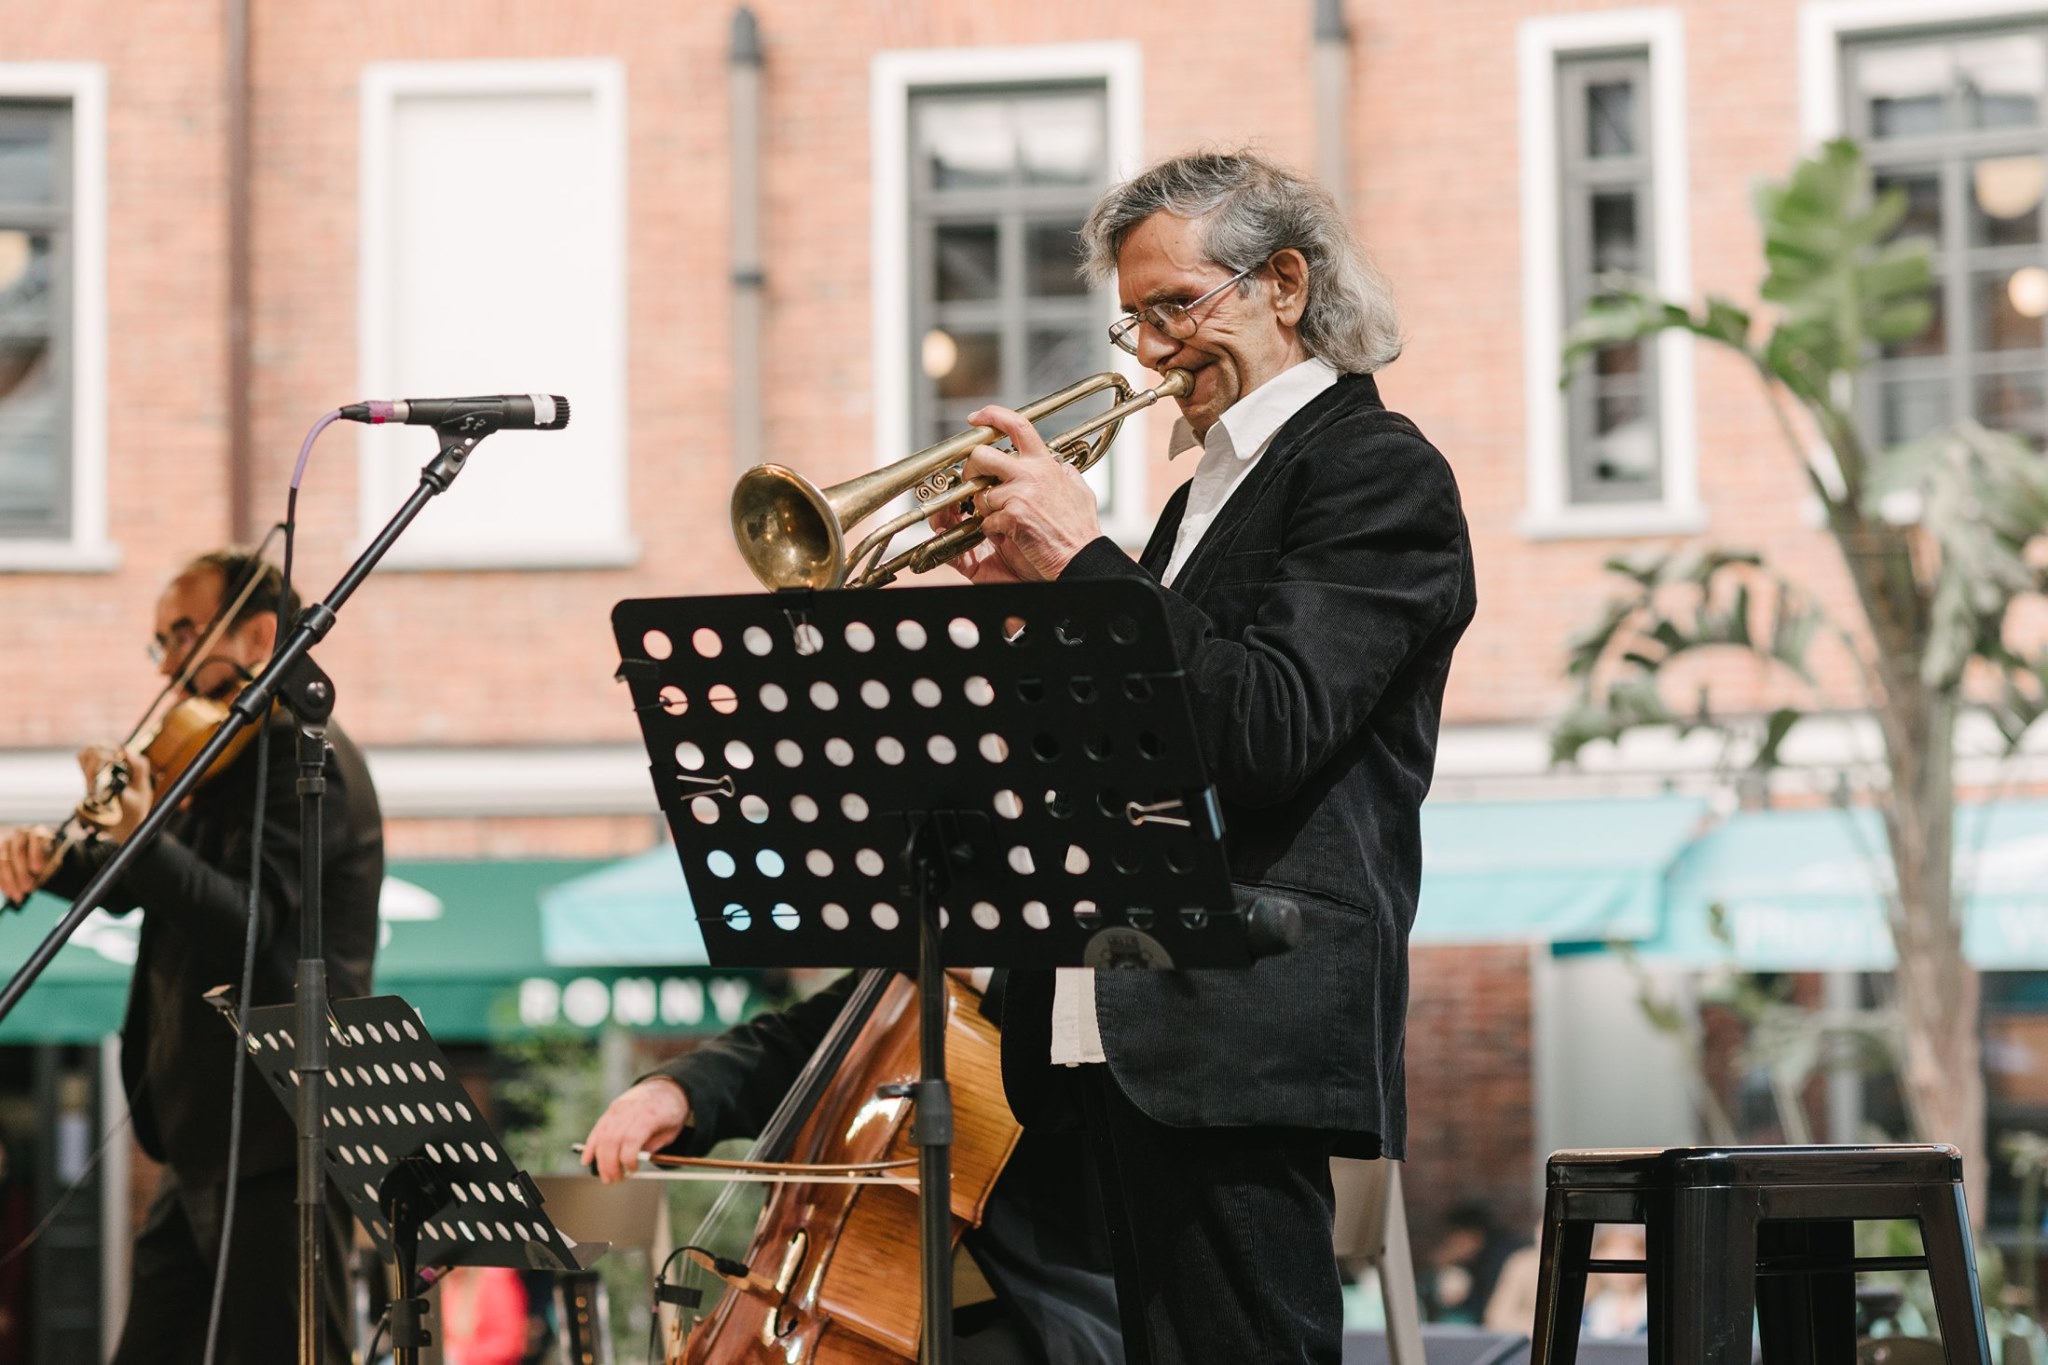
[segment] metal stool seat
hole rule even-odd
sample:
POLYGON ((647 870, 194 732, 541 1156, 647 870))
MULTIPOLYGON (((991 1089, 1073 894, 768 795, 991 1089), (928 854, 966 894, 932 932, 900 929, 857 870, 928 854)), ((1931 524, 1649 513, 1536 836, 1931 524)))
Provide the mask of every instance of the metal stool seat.
POLYGON ((1648 1279, 1650 1365, 1749 1365, 1754 1320, 1765 1365, 1855 1365, 1854 1276, 1859 1271, 1926 1269, 1931 1282, 1947 1365, 1989 1365, 1990 1354, 1956 1148, 1918 1145, 1639 1149, 1558 1152, 1548 1162, 1537 1312, 1529 1365, 1565 1365, 1576 1357, 1588 1274, 1601 1272, 1644 1273, 1648 1279), (1853 1245, 1856 1220, 1916 1219, 1922 1235, 1922 1256, 1857 1258, 1853 1245), (1645 1227, 1646 1257, 1641 1261, 1596 1261, 1590 1256, 1595 1225, 1630 1222, 1645 1227))

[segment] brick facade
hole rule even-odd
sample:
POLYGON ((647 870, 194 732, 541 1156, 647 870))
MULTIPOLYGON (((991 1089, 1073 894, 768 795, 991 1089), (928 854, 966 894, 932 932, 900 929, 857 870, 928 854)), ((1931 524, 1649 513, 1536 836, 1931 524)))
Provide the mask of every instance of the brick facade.
MULTIPOLYGON (((367 62, 604 57, 624 63, 627 95, 630 497, 642 557, 628 569, 385 573, 370 580, 321 651, 350 732, 368 747, 635 743, 606 617, 619 598, 751 587, 730 543, 727 4, 306 2, 253 5, 253 425, 257 516, 280 514, 291 455, 312 418, 357 394, 359 80, 367 62)), ((12 639, 0 660, 0 752, 63 749, 120 732, 155 686, 140 657, 155 591, 182 556, 228 537, 224 7, 209 0, 69 0, 8 26, 8 62, 102 62, 108 78, 109 535, 122 557, 113 573, 0 573, 0 613, 12 639)), ((1389 403, 1413 416, 1457 468, 1475 543, 1481 607, 1451 681, 1447 721, 1456 726, 1542 723, 1564 705, 1563 647, 1605 596, 1601 561, 1673 540, 1530 540, 1517 525, 1526 503, 1522 305, 1521 259, 1516 44, 1525 17, 1598 7, 1523 0, 1461 0, 1454 6, 1351 0, 1350 204, 1401 303, 1409 349, 1382 381, 1389 403)), ((1055 0, 1015 8, 942 0, 857 4, 755 0, 764 45, 765 451, 826 483, 865 469, 872 455, 870 58, 890 50, 1129 41, 1143 52, 1143 154, 1249 141, 1304 166, 1315 163, 1310 4, 1264 10, 1192 0, 1171 12, 1055 0)), ((1527 1223, 1536 1176, 1530 990, 1523 947, 1418 950, 1409 1031, 1414 1225, 1424 1247, 1458 1196, 1492 1197, 1512 1228, 1527 1223)), ((1779 0, 1683 0, 1693 273, 1698 290, 1752 299, 1760 265, 1748 194, 1758 177, 1782 175, 1799 150, 1796 6, 1779 0)), ((1715 539, 1768 548, 1786 569, 1842 598, 1834 551, 1804 517, 1804 483, 1746 370, 1704 349, 1697 360, 1700 487, 1715 539)), ((396 820, 390 846, 398 856, 609 856, 646 848, 655 832, 649 815, 396 820)), ((324 440, 301 500, 300 585, 317 593, 333 581, 359 545, 355 431, 338 428, 324 440)), ((1186 472, 1165 465, 1161 422, 1148 497, 1156 506, 1186 472)), ((1738 670, 1722 680, 1738 698, 1762 699, 1770 685, 1738 670)), ((1843 669, 1824 674, 1837 702, 1850 698, 1843 669)))

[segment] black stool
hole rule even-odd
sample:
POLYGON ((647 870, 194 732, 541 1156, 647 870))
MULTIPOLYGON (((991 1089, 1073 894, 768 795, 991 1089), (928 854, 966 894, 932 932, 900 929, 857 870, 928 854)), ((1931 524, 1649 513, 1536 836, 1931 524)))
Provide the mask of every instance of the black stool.
POLYGON ((1549 1158, 1537 1306, 1529 1365, 1568 1365, 1576 1357, 1587 1275, 1599 1272, 1644 1273, 1649 1297, 1649 1359, 1653 1365, 1749 1365, 1753 1314, 1760 1330, 1763 1365, 1855 1365, 1854 1276, 1859 1271, 1924 1268, 1930 1276, 1947 1365, 1988 1365, 1991 1360, 1956 1148, 1944 1146, 1795 1146, 1566 1151, 1549 1158), (1855 1221, 1917 1219, 1923 1256, 1858 1259, 1853 1249, 1855 1221), (1594 1261, 1589 1254, 1596 1223, 1637 1223, 1645 1227, 1647 1255, 1644 1261, 1594 1261))

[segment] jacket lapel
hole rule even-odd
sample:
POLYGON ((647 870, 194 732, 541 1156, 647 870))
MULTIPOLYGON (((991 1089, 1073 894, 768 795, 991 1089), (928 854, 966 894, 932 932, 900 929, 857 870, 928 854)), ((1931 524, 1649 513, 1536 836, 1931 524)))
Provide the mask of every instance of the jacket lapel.
POLYGON ((1156 579, 1161 579, 1171 559, 1173 545, 1189 499, 1192 480, 1181 483, 1170 496, 1138 561, 1156 579))
MULTIPOLYGON (((1203 590, 1263 492, 1280 471, 1298 455, 1306 442, 1331 420, 1363 407, 1381 407, 1374 379, 1369 375, 1346 375, 1323 391, 1279 428, 1266 451, 1226 501, 1179 575, 1175 590, 1185 597, 1194 598, 1203 590)), ((1185 511, 1186 485, 1181 489, 1180 508, 1185 511)), ((1172 541, 1169 535, 1166 548, 1169 555, 1172 541)))

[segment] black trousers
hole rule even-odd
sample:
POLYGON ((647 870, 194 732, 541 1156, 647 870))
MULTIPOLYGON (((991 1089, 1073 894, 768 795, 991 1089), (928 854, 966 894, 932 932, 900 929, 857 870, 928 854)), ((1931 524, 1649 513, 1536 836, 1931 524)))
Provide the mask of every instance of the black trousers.
POLYGON ((1150 1120, 1125 1097, 1105 1065, 1078 1067, 1085 1121, 1098 1146, 1103 1205, 1116 1261, 1116 1283, 1128 1365, 1282 1365, 1340 1365, 1342 1350, 1341 1282, 1333 1248, 1333 1195, 1328 1167, 1335 1138, 1327 1132, 1276 1127, 1179 1129, 1150 1120))
MULTIPOLYGON (((224 1185, 188 1189, 167 1169, 134 1246, 127 1315, 112 1365, 197 1365, 203 1359, 220 1237, 224 1185)), ((215 1365, 288 1365, 297 1359, 298 1237, 295 1172, 289 1169, 256 1175, 239 1184, 215 1365)), ((348 1365, 347 1231, 351 1215, 329 1186, 323 1264, 325 1327, 322 1360, 329 1365, 348 1365)))

